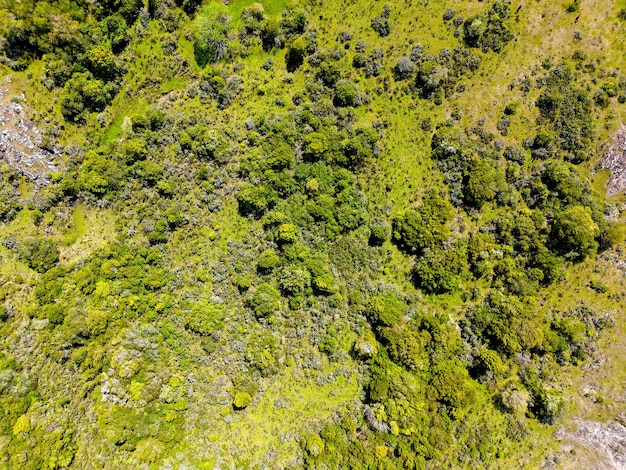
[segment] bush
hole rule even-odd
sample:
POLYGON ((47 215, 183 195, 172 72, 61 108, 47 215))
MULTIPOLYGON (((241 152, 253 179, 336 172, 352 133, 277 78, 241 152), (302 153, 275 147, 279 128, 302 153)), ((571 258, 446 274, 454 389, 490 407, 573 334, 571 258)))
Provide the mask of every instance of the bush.
POLYGON ((227 37, 229 29, 227 9, 224 5, 217 3, 211 3, 206 5, 196 17, 193 24, 194 42, 194 52, 197 64, 203 67, 210 63, 217 62, 225 56, 227 48, 227 37))
POLYGON ((21 253, 21 257, 28 265, 32 269, 40 273, 44 273, 56 265, 59 260, 59 252, 56 245, 50 239, 30 239, 23 243, 21 253))
POLYGON ((554 243, 554 247, 558 252, 567 254, 568 253, 578 259, 581 259, 596 252, 598 245, 596 238, 601 234, 598 226, 593 219, 590 208, 579 206, 572 206, 562 211, 556 215, 552 228, 551 233, 554 243))
POLYGON ((258 265, 257 263, 258 270, 262 273, 268 273, 272 271, 280 262, 280 257, 272 250, 266 250, 259 256, 258 265))
POLYGON ((356 87, 354 84, 347 82, 341 82, 336 85, 333 101, 335 105, 339 107, 354 106, 358 103, 358 95, 356 87))
POLYGON ((233 402, 233 405, 235 409, 243 409, 249 406, 252 402, 252 398, 250 394, 246 392, 237 392, 235 395, 233 402))
POLYGON ((404 56, 399 59, 394 68, 394 71, 396 78, 401 80, 410 78, 415 71, 415 65, 409 57, 404 56))
POLYGON ((257 317, 269 317, 280 309, 281 305, 279 292, 270 285, 266 283, 261 283, 251 296, 247 299, 246 303, 254 312, 257 317))
POLYGON ((307 48, 307 44, 305 40, 301 37, 297 37, 290 45, 286 54, 286 66, 288 71, 292 72, 298 69, 303 63, 307 48))
POLYGON ((93 79, 92 75, 88 72, 75 73, 70 80, 66 83, 61 96, 60 102, 61 112, 64 118, 69 121, 80 122, 86 120, 89 111, 99 112, 103 110, 110 102, 113 98, 115 89, 115 85, 111 83, 106 84, 99 80, 93 79))
POLYGON ((425 250, 423 255, 417 261, 412 270, 412 279, 415 286, 430 294, 441 294, 449 292, 455 289, 460 285, 463 275, 467 269, 467 256, 465 250, 458 246, 443 246, 425 250))

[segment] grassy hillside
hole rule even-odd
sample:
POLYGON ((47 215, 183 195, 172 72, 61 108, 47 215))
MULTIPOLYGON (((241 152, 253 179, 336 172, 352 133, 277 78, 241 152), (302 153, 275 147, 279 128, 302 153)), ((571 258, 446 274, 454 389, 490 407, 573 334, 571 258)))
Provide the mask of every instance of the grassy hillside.
POLYGON ((598 422, 618 419, 623 411, 624 195, 607 198, 603 186, 609 174, 597 166, 606 144, 626 118, 625 3, 621 1, 518 2, 422 1, 203 2, 194 0, 18 3, 0 0, 0 75, 8 77, 2 111, 24 93, 22 116, 42 132, 38 145, 56 154, 57 169, 41 189, 7 162, 1 165, 0 223, 0 468, 535 468, 550 462, 569 469, 596 464, 607 456, 575 436, 576 419, 598 422))

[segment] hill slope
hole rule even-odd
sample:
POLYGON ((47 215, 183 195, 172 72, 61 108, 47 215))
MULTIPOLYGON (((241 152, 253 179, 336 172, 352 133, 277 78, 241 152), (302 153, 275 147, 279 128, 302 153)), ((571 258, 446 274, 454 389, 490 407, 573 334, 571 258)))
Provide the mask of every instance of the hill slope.
MULTIPOLYGON (((608 173, 597 164, 626 115, 626 73, 623 69, 626 5, 621 2, 428 2, 278 2, 124 1, 88 3, 0 1, 3 111, 18 100, 42 156, 54 155, 55 165, 33 171, 9 158, 2 165, 0 245, 0 463, 7 468, 532 468, 551 463, 570 468, 620 461, 609 441, 600 445, 576 423, 623 419, 624 195, 604 195, 608 173)), ((19 114, 4 113, 3 129, 14 138, 19 114)))

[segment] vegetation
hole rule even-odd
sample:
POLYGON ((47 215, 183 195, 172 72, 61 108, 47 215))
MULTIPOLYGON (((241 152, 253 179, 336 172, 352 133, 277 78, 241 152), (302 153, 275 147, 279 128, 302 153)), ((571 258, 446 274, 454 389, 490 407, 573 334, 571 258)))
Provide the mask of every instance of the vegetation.
POLYGON ((555 427, 569 412, 567 381, 598 350, 624 303, 620 281, 601 276, 599 256, 621 256, 624 223, 617 199, 606 199, 591 172, 602 142, 625 116, 622 22, 617 6, 595 18, 608 39, 602 51, 584 38, 592 26, 573 23, 579 7, 556 6, 544 0, 520 7, 506 0, 481 3, 460 1, 452 9, 435 2, 381 5, 369 3, 162 1, 119 0, 99 2, 0 2, 0 69, 7 77, 8 99, 0 92, 0 107, 24 92, 23 115, 41 130, 41 145, 54 150, 58 170, 33 181, 7 163, 0 164, 0 431, 0 468, 112 468, 440 468, 541 467, 555 427), (545 7, 572 40, 555 46, 549 30, 532 22, 545 7))

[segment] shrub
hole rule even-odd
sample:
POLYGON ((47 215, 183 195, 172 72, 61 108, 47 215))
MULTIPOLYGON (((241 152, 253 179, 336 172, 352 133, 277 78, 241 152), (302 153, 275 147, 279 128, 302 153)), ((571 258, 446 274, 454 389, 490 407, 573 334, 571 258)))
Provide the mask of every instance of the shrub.
POLYGON ((597 250, 598 246, 596 239, 600 234, 599 228, 593 219, 589 208, 581 206, 572 206, 562 211, 556 215, 551 232, 554 242, 554 247, 558 252, 565 253, 569 253, 573 256, 579 259, 592 254, 597 250))
POLYGON ((264 317, 266 318, 277 312, 281 308, 280 296, 279 292, 272 286, 266 283, 261 283, 256 289, 252 295, 246 301, 248 307, 252 308, 257 317, 264 317))
POLYGON ((194 52, 197 64, 203 67, 208 64, 216 62, 225 56, 227 47, 227 36, 229 29, 227 9, 224 5, 217 3, 211 3, 206 5, 196 17, 193 24, 194 44, 194 52))
POLYGON ((259 271, 263 273, 268 273, 272 271, 280 262, 280 257, 272 250, 265 250, 259 257, 257 266, 259 271))
POLYGON ((471 400, 471 393, 468 384, 469 377, 466 369, 449 360, 438 365, 435 370, 430 384, 436 398, 439 401, 454 408, 463 408, 469 404, 471 400))
POLYGON ((457 288, 461 282, 464 273, 467 269, 467 256, 465 250, 458 246, 443 246, 425 250, 423 255, 418 259, 412 270, 412 279, 415 286, 430 294, 441 294, 449 292, 457 288))
POLYGON ((396 78, 401 80, 410 78, 415 71, 415 65, 413 61, 408 57, 404 56, 399 59, 394 68, 394 71, 396 78))
POLYGON ((249 406, 252 402, 252 398, 250 394, 246 392, 237 392, 235 395, 233 402, 233 405, 235 409, 243 409, 249 406))
POLYGON ((28 265, 32 269, 40 273, 44 273, 56 265, 59 260, 59 252, 56 245, 50 239, 31 239, 24 242, 21 252, 21 257, 28 265))
POLYGON ((285 57, 287 70, 290 72, 297 70, 303 63, 307 48, 307 44, 305 40, 300 36, 295 39, 289 46, 287 53, 285 57))
POLYGON ((339 107, 354 106, 358 103, 358 95, 356 87, 354 84, 347 82, 341 82, 336 85, 333 101, 335 105, 339 107))

